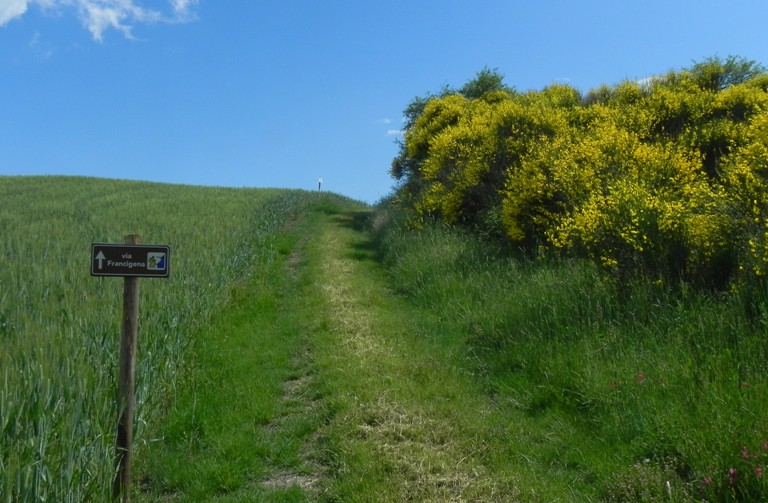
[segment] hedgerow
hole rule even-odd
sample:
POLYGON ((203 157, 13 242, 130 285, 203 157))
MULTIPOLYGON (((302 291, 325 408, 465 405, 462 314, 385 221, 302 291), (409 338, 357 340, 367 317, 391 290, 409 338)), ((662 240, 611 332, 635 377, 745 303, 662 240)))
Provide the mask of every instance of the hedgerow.
MULTIPOLYGON (((583 95, 572 86, 557 84, 538 91, 519 93, 502 85, 500 76, 480 95, 461 92, 478 86, 466 85, 458 91, 447 90, 412 104, 400 154, 393 164, 392 175, 401 182, 395 198, 411 213, 413 226, 435 219, 497 235, 525 250, 588 258, 621 281, 642 277, 719 289, 763 282, 768 271, 768 77, 762 65, 731 56, 725 60, 711 58, 686 69, 639 81, 601 87, 583 95)), ((487 69, 477 76, 488 80, 487 69)))

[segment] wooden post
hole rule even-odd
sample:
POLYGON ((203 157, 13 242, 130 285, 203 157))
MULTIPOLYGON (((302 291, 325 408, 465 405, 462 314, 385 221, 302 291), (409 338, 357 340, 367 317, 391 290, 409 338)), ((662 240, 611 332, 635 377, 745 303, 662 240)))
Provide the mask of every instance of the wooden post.
MULTIPOLYGON (((124 288, 123 311, 120 351, 119 374, 117 401, 118 412, 120 416, 118 424, 116 444, 116 473, 113 486, 113 499, 125 503, 130 503, 130 487, 132 444, 135 401, 135 369, 139 308, 139 277, 124 277, 124 288)), ((125 239, 125 244, 140 244, 141 237, 137 235, 127 235, 125 239)))

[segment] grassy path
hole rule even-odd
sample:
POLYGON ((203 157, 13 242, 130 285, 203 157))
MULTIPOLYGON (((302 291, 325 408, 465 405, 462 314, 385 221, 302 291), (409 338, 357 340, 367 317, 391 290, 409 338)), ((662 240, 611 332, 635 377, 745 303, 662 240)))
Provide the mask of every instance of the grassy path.
POLYGON ((316 331, 312 350, 318 366, 319 386, 332 414, 329 424, 321 433, 329 450, 327 462, 334 478, 327 483, 327 490, 337 501, 514 501, 517 493, 515 481, 510 474, 490 473, 486 440, 489 434, 487 419, 493 414, 493 406, 460 364, 465 355, 418 330, 423 316, 389 290, 367 234, 359 229, 366 213, 340 213, 324 223, 310 253, 319 261, 313 269, 314 285, 322 291, 325 330, 316 331))
POLYGON ((517 476, 497 468, 495 449, 488 445, 498 428, 493 405, 466 369, 466 355, 422 330, 424 314, 390 291, 364 224, 367 210, 339 211, 332 208, 317 212, 280 238, 277 247, 282 258, 264 267, 260 274, 234 289, 227 304, 196 341, 194 363, 162 427, 141 449, 138 501, 477 501, 517 501, 517 476))

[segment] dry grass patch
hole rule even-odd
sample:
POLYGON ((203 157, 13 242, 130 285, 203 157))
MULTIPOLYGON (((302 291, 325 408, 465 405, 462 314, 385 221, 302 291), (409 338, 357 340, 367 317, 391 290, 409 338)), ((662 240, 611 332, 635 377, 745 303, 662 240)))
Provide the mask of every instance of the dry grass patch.
POLYGON ((467 447, 462 441, 466 437, 456 425, 445 419, 436 419, 383 397, 375 403, 364 406, 361 414, 363 421, 358 425, 357 436, 371 446, 375 456, 383 460, 398 477, 399 492, 404 501, 517 501, 517 491, 511 481, 504 482, 494 481, 483 465, 474 456, 486 447, 481 443, 467 447))

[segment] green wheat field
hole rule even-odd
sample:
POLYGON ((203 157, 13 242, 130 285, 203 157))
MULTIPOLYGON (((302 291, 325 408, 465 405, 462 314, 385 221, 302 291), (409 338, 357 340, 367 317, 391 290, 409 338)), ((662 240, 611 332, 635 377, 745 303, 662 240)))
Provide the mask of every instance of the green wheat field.
POLYGON ((296 195, 285 191, 190 187, 69 177, 0 177, 0 434, 0 498, 4 501, 108 501, 114 468, 115 393, 122 298, 122 279, 90 277, 90 245, 95 242, 122 243, 124 234, 140 234, 144 243, 172 244, 173 268, 171 278, 144 280, 140 311, 141 354, 137 362, 137 392, 136 443, 142 443, 145 426, 159 407, 158 400, 173 383, 190 333, 207 319, 222 301, 231 281, 251 274, 255 255, 271 255, 270 241, 296 195))

